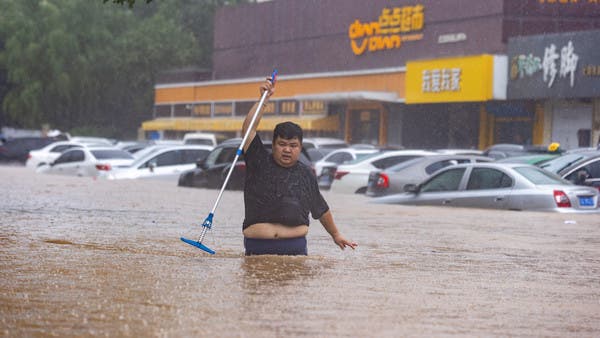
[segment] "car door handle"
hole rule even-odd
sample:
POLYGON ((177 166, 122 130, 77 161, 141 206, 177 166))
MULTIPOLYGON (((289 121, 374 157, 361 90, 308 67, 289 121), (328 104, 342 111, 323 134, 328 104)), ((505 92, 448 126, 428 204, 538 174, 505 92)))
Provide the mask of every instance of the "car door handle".
POLYGON ((494 198, 495 203, 496 202, 500 202, 504 200, 504 196, 498 196, 494 198))
POLYGON ((449 204, 453 201, 451 200, 443 200, 442 203, 443 205, 448 204, 449 204))

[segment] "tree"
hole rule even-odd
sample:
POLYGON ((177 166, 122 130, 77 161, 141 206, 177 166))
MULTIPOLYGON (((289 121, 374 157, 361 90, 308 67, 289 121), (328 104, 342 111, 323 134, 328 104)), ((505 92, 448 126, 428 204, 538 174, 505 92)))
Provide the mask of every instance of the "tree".
POLYGON ((219 6, 244 2, 245 0, 228 1, 224 0, 144 0, 146 5, 132 7, 136 0, 112 0, 117 4, 126 4, 130 6, 116 6, 104 5, 108 1, 68 0, 1 0, 0 5, 0 62, 0 98, 2 102, 0 121, 11 121, 20 127, 39 128, 44 124, 66 131, 85 131, 111 137, 135 137, 141 122, 152 117, 155 76, 164 70, 193 66, 203 68, 211 68, 213 14, 219 6))
POLYGON ((200 60, 205 59, 197 45, 199 37, 182 24, 181 1, 167 0, 132 9, 105 5, 85 0, 2 0, 0 4, 0 41, 5 42, 0 50, 0 75, 4 71, 6 78, 6 94, 2 100, 3 114, 7 116, 1 120, 12 120, 22 127, 38 128, 43 124, 50 124, 52 128, 67 130, 77 127, 97 131, 111 137, 134 136, 142 120, 150 118, 153 104, 153 89, 155 75, 161 70, 196 64, 200 60))
MULTIPOLYGON (((126 4, 131 8, 133 7, 136 1, 137 0, 113 0, 112 1, 114 3, 122 5, 126 4)), ((112 0, 102 0, 105 4, 106 3, 112 0)), ((145 0, 146 3, 148 3, 152 2, 152 0, 145 0)))

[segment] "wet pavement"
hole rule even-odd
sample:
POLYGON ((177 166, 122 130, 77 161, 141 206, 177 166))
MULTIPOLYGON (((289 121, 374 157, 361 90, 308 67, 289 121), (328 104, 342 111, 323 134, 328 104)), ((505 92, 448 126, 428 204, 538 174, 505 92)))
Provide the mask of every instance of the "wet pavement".
POLYGON ((484 210, 395 206, 368 204, 368 197, 325 193, 341 232, 359 243, 359 249, 339 251, 317 220, 310 224, 308 257, 244 257, 241 230, 243 203, 242 193, 226 191, 216 212, 213 227, 203 242, 218 252, 213 257, 180 241, 179 237, 199 237, 200 225, 210 210, 219 191, 176 187, 175 182, 147 181, 109 181, 35 174, 22 167, 0 167, 0 337, 84 336, 177 337, 339 337, 456 336, 573 337, 600 337, 600 216, 484 210))

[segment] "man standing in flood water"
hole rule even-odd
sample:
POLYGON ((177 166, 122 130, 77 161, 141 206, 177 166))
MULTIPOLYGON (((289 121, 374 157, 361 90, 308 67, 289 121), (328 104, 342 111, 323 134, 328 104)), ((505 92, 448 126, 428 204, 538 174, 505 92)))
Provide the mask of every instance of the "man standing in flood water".
MULTIPOLYGON (((259 114, 243 147, 246 164, 246 176, 244 193, 245 211, 245 219, 243 225, 244 243, 246 255, 274 254, 283 255, 307 255, 307 245, 306 236, 309 226, 309 211, 314 219, 318 219, 337 245, 342 249, 346 247, 355 248, 357 243, 346 240, 338 230, 328 206, 319 190, 316 178, 309 167, 298 161, 301 152, 303 135, 301 127, 291 122, 284 122, 277 125, 273 132, 272 154, 268 153, 264 148, 262 141, 256 131, 256 127, 260 122, 262 111, 257 111, 257 103, 246 116, 242 131, 244 135, 248 130, 250 122, 255 114, 259 114)), ((267 99, 273 94, 274 88, 270 78, 260 87, 261 96, 267 90, 267 99)))

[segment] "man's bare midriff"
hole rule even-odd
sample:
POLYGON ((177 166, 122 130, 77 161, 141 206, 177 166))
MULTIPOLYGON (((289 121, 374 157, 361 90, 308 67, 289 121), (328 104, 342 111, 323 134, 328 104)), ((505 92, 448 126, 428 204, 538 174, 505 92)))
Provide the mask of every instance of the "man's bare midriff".
POLYGON ((282 224, 276 223, 257 223, 247 227, 243 232, 244 237, 250 238, 261 239, 268 239, 291 238, 306 236, 308 232, 308 225, 291 226, 287 226, 282 224))

